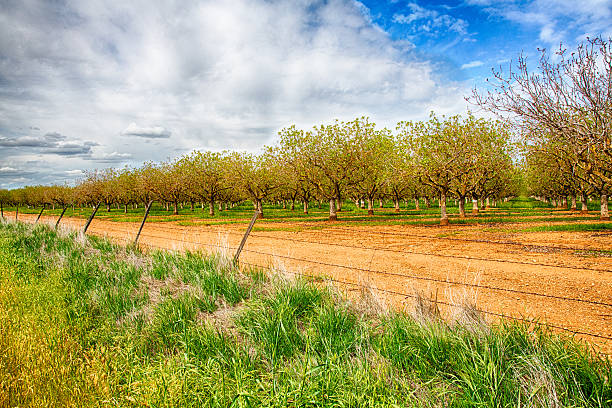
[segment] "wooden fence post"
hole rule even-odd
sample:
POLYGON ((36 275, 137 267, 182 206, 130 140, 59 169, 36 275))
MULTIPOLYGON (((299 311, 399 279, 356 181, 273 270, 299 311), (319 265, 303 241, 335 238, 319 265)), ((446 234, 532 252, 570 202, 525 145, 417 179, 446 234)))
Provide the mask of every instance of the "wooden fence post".
POLYGON ((64 206, 62 211, 55 225, 55 229, 57 229, 58 226, 67 208, 67 206, 64 206))
POLYGON ((18 216, 19 208, 20 207, 16 206, 15 219, 15 221, 18 221, 18 216))
POLYGON ((100 205, 100 202, 98 202, 95 207, 87 222, 84 227, 83 232, 83 234, 85 234, 96 213, 100 205))
POLYGON ((35 224, 37 224, 39 220, 40 219, 43 212, 45 208, 45 206, 43 203, 43 207, 41 209, 40 213, 39 213, 37 218, 35 222, 35 224))
POLYGON ((153 202, 154 201, 150 200, 146 207, 144 216, 139 229, 136 237, 134 241, 134 245, 136 245, 141 234, 141 232, 143 228, 153 202))
POLYGON ((240 254, 255 223, 260 214, 259 210, 256 210, 254 213, 249 225, 245 233, 234 257, 233 262, 237 266, 240 254))

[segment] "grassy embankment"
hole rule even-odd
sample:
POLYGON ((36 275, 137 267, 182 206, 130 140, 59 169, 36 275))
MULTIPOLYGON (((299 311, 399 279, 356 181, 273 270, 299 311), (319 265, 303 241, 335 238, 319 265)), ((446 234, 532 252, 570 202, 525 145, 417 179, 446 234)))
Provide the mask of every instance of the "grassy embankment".
POLYGON ((440 320, 431 304, 422 301, 414 317, 387 311, 366 294, 361 300, 349 301, 321 283, 234 269, 223 257, 205 258, 197 254, 143 253, 131 248, 116 247, 107 241, 66 232, 57 233, 47 227, 1 223, 0 228, 0 406, 344 406, 508 406, 609 406, 612 402, 612 367, 609 361, 593 355, 585 345, 565 337, 508 323, 489 327, 470 307, 453 321, 440 320))

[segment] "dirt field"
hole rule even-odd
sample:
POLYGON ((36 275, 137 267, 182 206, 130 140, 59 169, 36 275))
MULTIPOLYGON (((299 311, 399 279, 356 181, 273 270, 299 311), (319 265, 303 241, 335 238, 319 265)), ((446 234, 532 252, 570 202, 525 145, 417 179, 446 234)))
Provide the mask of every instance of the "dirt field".
MULTIPOLYGON (((499 314, 532 319, 581 333, 576 336, 586 340, 602 353, 612 354, 612 340, 596 336, 612 337, 612 254, 593 250, 612 251, 612 232, 504 232, 484 226, 415 227, 411 226, 336 226, 328 223, 324 228, 308 229, 313 225, 306 223, 283 223, 279 232, 279 223, 267 223, 263 220, 250 236, 240 259, 243 265, 275 266, 290 272, 326 276, 345 283, 335 283, 347 291, 359 290, 354 284, 368 284, 384 303, 413 309, 415 292, 437 300, 444 315, 457 313, 458 308, 446 305, 462 304, 467 300, 487 312, 487 319, 496 320, 499 314)), ((228 251, 233 254, 246 228, 246 224, 187 227, 172 223, 146 223, 140 241, 143 246, 176 250, 228 251)), ((111 238, 121 243, 133 242, 139 223, 93 220, 88 233, 111 238)), ((550 221, 504 225, 505 229, 551 224, 550 221)), ((86 222, 81 219, 64 219, 61 223, 76 229, 86 222)), ((34 221, 36 215, 19 215, 22 221, 34 221)), ((55 217, 43 217, 42 221, 55 222, 55 217)))

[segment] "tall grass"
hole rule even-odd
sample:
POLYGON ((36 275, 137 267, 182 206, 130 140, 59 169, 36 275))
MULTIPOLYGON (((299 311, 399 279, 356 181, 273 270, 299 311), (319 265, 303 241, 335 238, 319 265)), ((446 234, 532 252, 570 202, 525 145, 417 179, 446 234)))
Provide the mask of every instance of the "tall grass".
POLYGON ((221 257, 211 258, 198 254, 142 253, 133 248, 118 247, 106 241, 44 227, 2 223, 0 229, 0 406, 235 406, 329 406, 340 407, 409 406, 496 407, 577 406, 604 407, 612 405, 611 361, 592 352, 587 345, 563 336, 511 322, 490 326, 479 316, 454 321, 390 312, 376 314, 359 302, 347 300, 332 289, 315 283, 235 269, 221 257))

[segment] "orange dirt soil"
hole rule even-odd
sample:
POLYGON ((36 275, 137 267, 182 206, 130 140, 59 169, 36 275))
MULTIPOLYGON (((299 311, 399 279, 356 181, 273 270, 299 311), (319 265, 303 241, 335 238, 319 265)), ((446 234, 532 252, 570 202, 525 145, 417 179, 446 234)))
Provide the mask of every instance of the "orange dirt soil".
MULTIPOLYGON (((499 314, 529 319, 579 332, 612 338, 612 256, 609 252, 596 254, 587 251, 599 250, 612 251, 612 233, 604 231, 580 232, 501 232, 474 225, 452 225, 445 227, 385 226, 336 226, 329 224, 323 229, 307 229, 312 223, 267 223, 263 220, 257 222, 256 227, 294 229, 298 231, 253 231, 240 257, 242 265, 273 266, 290 272, 324 276, 340 281, 371 286, 384 303, 413 310, 415 293, 437 300, 444 315, 457 313, 457 305, 467 300, 488 313, 486 319, 496 321, 499 314), (541 296, 513 291, 530 292, 546 295, 541 296)), ((246 228, 246 224, 202 226, 183 226, 167 223, 146 223, 139 241, 142 247, 175 250, 227 251, 232 256, 246 228)), ((141 223, 93 220, 88 233, 109 238, 123 244, 132 242, 141 223)), ((579 333, 578 338, 586 340, 602 353, 612 355, 612 340, 579 333)), ((80 228, 86 223, 84 219, 64 218, 62 224, 71 228, 80 228)), ((503 227, 508 229, 550 224, 543 221, 517 224, 505 223, 503 227)), ((357 286, 336 282, 336 286, 350 293, 359 290, 357 286)), ((37 215, 21 214, 20 221, 33 222, 37 215)), ((54 222, 56 218, 43 216, 41 222, 54 222)))

